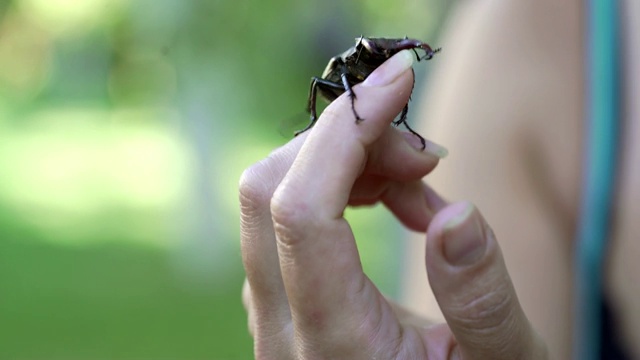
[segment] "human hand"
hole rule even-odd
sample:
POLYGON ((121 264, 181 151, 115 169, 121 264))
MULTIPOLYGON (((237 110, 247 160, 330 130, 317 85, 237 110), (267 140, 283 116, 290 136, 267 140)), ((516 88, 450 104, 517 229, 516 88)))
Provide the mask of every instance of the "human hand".
POLYGON ((405 50, 382 65, 363 83, 355 88, 357 110, 365 120, 356 125, 347 96, 341 96, 327 107, 313 130, 301 135, 245 171, 240 184, 242 254, 247 277, 242 296, 249 315, 249 328, 254 338, 256 359, 546 359, 546 349, 524 315, 505 267, 500 250, 493 234, 476 209, 468 203, 448 204, 420 180, 437 165, 442 149, 430 142, 422 152, 419 139, 410 134, 402 134, 388 125, 408 101, 413 80, 410 68, 414 56, 405 50), (423 326, 385 299, 363 272, 352 232, 342 213, 347 205, 371 204, 382 201, 406 227, 428 233, 426 264, 430 283, 447 321, 441 325, 423 326))

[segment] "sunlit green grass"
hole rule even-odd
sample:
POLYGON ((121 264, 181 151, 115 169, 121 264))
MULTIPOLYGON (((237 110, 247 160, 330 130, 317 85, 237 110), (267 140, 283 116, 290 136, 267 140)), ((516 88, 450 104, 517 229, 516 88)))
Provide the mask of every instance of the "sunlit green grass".
MULTIPOLYGON (((202 267, 194 278, 188 254, 191 231, 181 215, 189 206, 187 199, 193 177, 188 148, 174 129, 155 125, 130 126, 117 123, 92 121, 92 117, 105 115, 84 113, 79 124, 67 120, 65 126, 56 127, 55 117, 42 120, 29 127, 4 127, 0 133, 0 270, 0 359, 248 359, 252 357, 252 344, 246 329, 246 317, 239 297, 243 278, 236 230, 226 229, 211 235, 210 266, 202 267)), ((236 180, 246 164, 227 165, 216 195, 223 195, 217 207, 237 220, 236 180)), ((255 153, 244 158, 247 163, 262 156, 255 153)))
POLYGON ((211 280, 194 286, 186 284, 177 277, 169 254, 161 250, 128 246, 124 243, 82 247, 55 246, 50 239, 43 241, 43 236, 15 228, 9 228, 3 222, 0 246, 0 311, 0 359, 248 359, 252 357, 252 345, 246 329, 246 322, 240 299, 242 275, 240 267, 225 272, 225 281, 218 283, 212 273, 211 280))

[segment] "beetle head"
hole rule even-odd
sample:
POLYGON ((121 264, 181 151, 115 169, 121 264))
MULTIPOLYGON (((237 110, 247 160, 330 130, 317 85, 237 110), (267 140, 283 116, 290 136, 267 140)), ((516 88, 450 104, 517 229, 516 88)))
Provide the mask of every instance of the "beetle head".
POLYGON ((395 46, 396 40, 392 39, 378 38, 371 38, 361 37, 356 39, 356 51, 365 51, 374 56, 380 56, 388 58, 400 50, 395 50, 395 46))
POLYGON ((388 58, 402 50, 413 50, 418 60, 430 60, 436 53, 440 51, 440 48, 433 50, 428 44, 415 39, 404 38, 402 39, 380 38, 371 38, 361 37, 356 39, 356 50, 359 54, 363 51, 367 52, 371 57, 382 58, 388 58), (420 57, 416 51, 417 48, 425 51, 425 56, 420 57))

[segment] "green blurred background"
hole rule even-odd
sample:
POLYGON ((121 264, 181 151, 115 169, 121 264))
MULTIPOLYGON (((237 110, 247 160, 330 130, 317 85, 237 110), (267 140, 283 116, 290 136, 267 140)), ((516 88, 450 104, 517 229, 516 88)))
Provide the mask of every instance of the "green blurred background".
MULTIPOLYGON (((252 347, 240 298, 243 273, 239 252, 237 183, 242 170, 288 140, 278 130, 285 120, 298 116, 305 125, 304 111, 310 76, 320 75, 329 58, 351 46, 359 34, 393 37, 412 36, 432 42, 448 5, 438 0, 276 1, 187 0, 0 0, 0 359, 251 359, 252 347)), ((396 293, 402 252, 402 232, 383 209, 373 208, 348 212, 357 235, 366 271, 387 293, 396 293)))

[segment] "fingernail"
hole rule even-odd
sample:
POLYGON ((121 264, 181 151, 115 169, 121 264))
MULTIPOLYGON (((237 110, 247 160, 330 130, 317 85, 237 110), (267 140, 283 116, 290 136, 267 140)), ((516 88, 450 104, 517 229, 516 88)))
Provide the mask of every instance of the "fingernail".
POLYGON ((442 146, 425 139, 424 150, 423 147, 423 143, 419 137, 409 132, 403 132, 402 134, 406 141, 414 148, 422 152, 428 153, 441 159, 445 158, 448 154, 448 150, 442 146))
POLYGON ((402 50, 389 59, 366 78, 362 85, 365 86, 384 86, 391 83, 413 65, 414 61, 414 54, 408 50, 402 50))
POLYGON ((440 145, 425 139, 425 147, 424 151, 434 155, 441 159, 443 159, 448 156, 448 150, 444 147, 440 145))
POLYGON ((444 257, 451 265, 458 266, 465 266, 472 265, 481 258, 485 251, 486 241, 484 234, 482 220, 477 213, 474 206, 469 203, 460 203, 453 206, 459 206, 455 210, 451 209, 456 213, 450 220, 445 223, 443 232, 444 242, 444 257))

